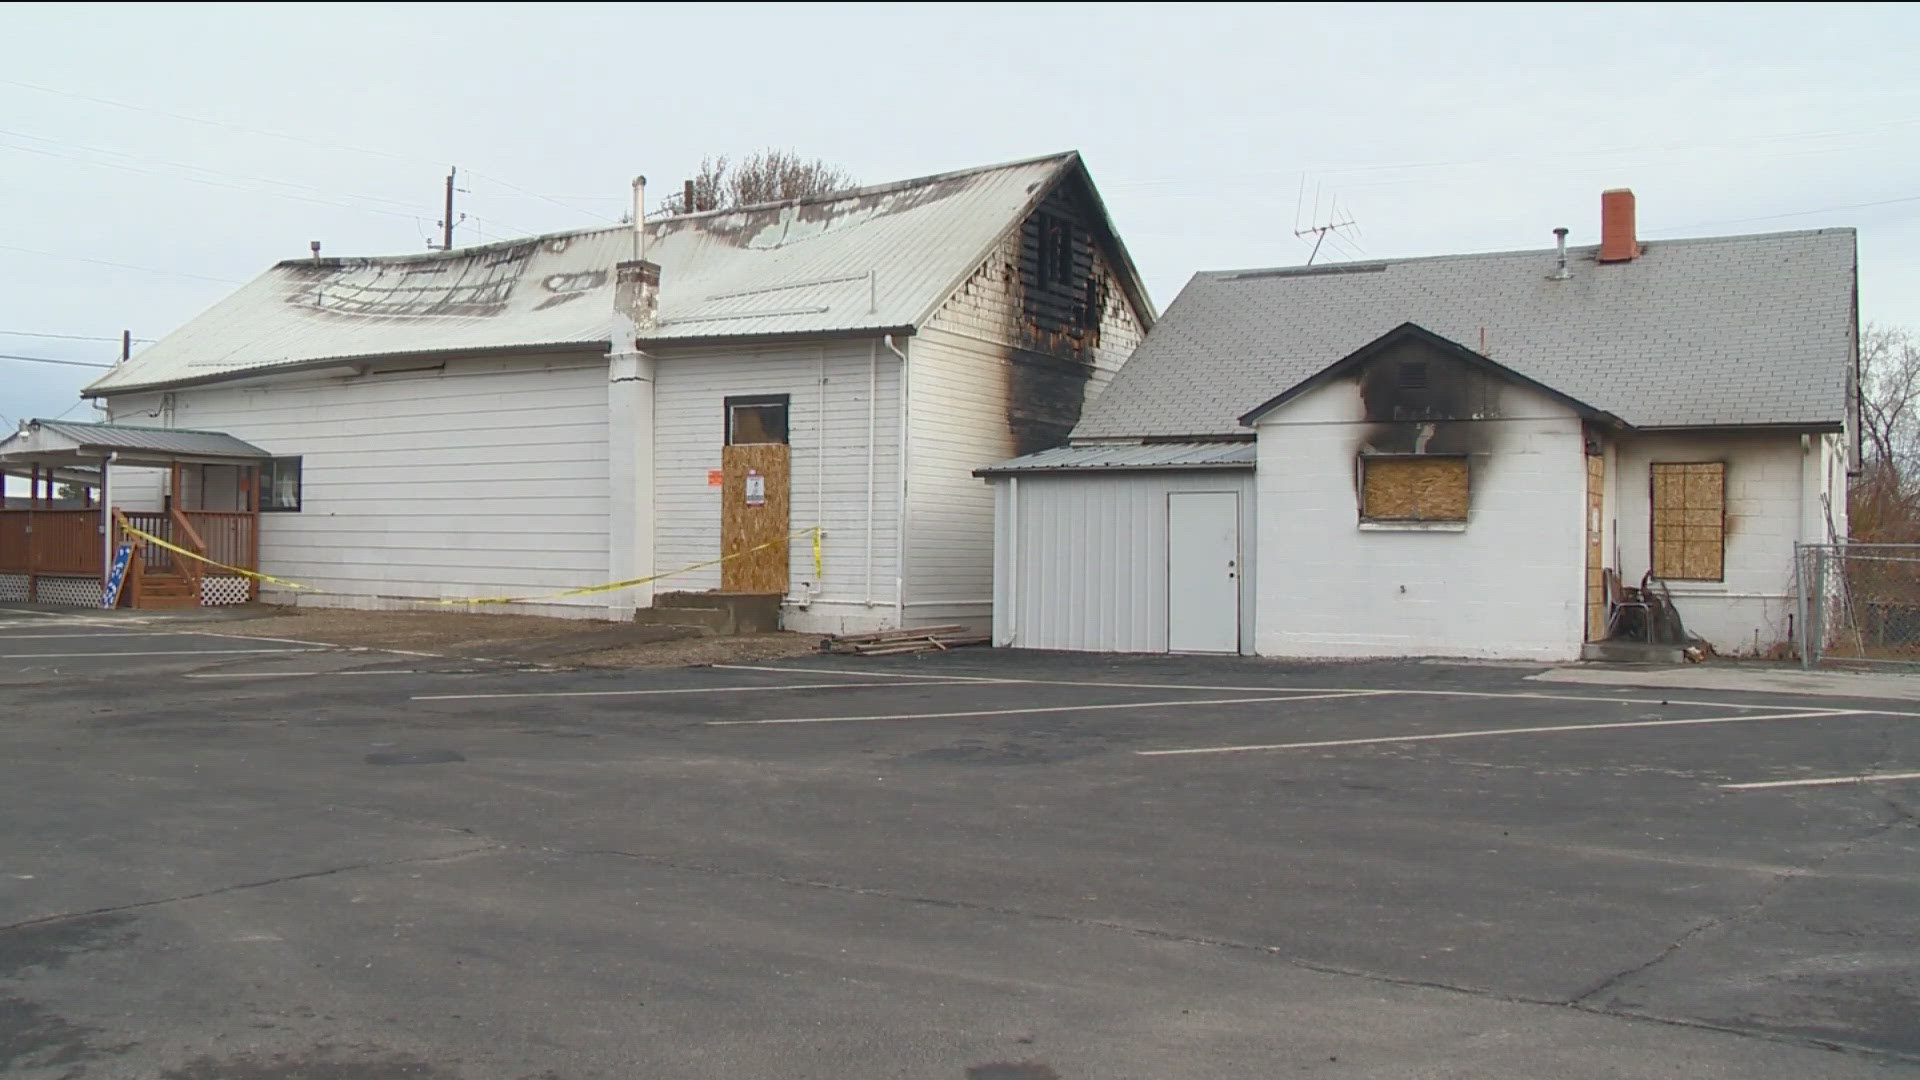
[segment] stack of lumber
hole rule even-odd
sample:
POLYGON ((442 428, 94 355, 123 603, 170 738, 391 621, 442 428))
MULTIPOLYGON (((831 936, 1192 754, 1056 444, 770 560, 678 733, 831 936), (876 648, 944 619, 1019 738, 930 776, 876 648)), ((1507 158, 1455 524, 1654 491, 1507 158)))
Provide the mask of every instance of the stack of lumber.
POLYGON ((882 655, 947 649, 989 643, 989 637, 976 634, 962 625, 939 626, 835 636, 824 639, 821 644, 821 651, 836 654, 882 655))

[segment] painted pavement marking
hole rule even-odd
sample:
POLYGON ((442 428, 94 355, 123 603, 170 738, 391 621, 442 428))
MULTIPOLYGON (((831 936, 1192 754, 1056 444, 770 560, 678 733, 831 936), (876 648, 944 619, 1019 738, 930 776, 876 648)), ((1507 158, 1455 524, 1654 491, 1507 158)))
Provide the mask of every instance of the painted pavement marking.
POLYGON ((1238 745, 1135 751, 1136 755, 1149 757, 1268 751, 1316 749, 1371 745, 1421 742, 1510 735, 1581 732, 1585 731, 1735 723, 1762 721, 1866 715, 1873 710, 1842 710, 1836 709, 1740 716, 1537 726, 1353 739, 1238 745))

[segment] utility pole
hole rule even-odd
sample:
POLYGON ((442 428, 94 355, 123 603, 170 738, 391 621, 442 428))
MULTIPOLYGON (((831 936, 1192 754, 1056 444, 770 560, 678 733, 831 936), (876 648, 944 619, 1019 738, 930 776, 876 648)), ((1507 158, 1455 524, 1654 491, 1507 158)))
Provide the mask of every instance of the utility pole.
POLYGON ((442 250, 451 250, 453 245, 455 180, 457 168, 450 166, 445 185, 445 204, 444 209, 442 250))

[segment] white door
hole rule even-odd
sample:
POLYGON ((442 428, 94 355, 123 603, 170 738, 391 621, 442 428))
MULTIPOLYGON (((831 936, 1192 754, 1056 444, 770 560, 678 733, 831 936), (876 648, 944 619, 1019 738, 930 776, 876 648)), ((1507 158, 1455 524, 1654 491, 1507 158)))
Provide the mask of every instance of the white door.
POLYGON ((1239 649, 1239 563, 1238 494, 1233 492, 1175 492, 1168 495, 1168 642, 1170 651, 1236 653, 1239 649))

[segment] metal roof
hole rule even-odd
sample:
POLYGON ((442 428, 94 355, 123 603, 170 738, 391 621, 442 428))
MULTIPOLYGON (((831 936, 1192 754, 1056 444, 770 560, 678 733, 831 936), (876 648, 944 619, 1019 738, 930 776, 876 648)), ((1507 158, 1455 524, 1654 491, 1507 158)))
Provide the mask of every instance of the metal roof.
POLYGON ((111 452, 132 463, 169 462, 176 459, 258 460, 272 457, 267 451, 227 434, 217 432, 55 420, 33 419, 22 422, 19 430, 0 443, 0 460, 40 461, 100 459, 111 452))
POLYGON ((1855 346, 1855 234, 1851 228, 1646 243, 1639 259, 1599 265, 1593 248, 1570 248, 1571 278, 1550 281, 1557 254, 1551 249, 1270 270, 1209 272, 1195 275, 1076 428, 1074 438, 1163 437, 1246 433, 1238 417, 1408 321, 1490 357, 1518 374, 1642 427, 1777 425, 1836 426, 1844 421, 1855 346))
MULTIPOLYGON (((1082 168, 1078 153, 1069 153, 756 207, 664 218, 646 222, 646 258, 662 267, 658 326, 644 338, 672 341, 909 328, 927 319, 1060 178, 1082 168)), ((246 375, 277 368, 401 355, 548 347, 606 347, 613 313, 615 264, 634 257, 634 230, 625 226, 557 234, 448 252, 373 258, 291 260, 278 265, 86 388, 88 396, 246 375)))
POLYGON ((975 470, 974 475, 981 476, 1058 471, 1121 471, 1253 468, 1257 449, 1252 441, 1211 442, 1133 443, 1100 443, 1059 447, 1034 453, 975 470))

